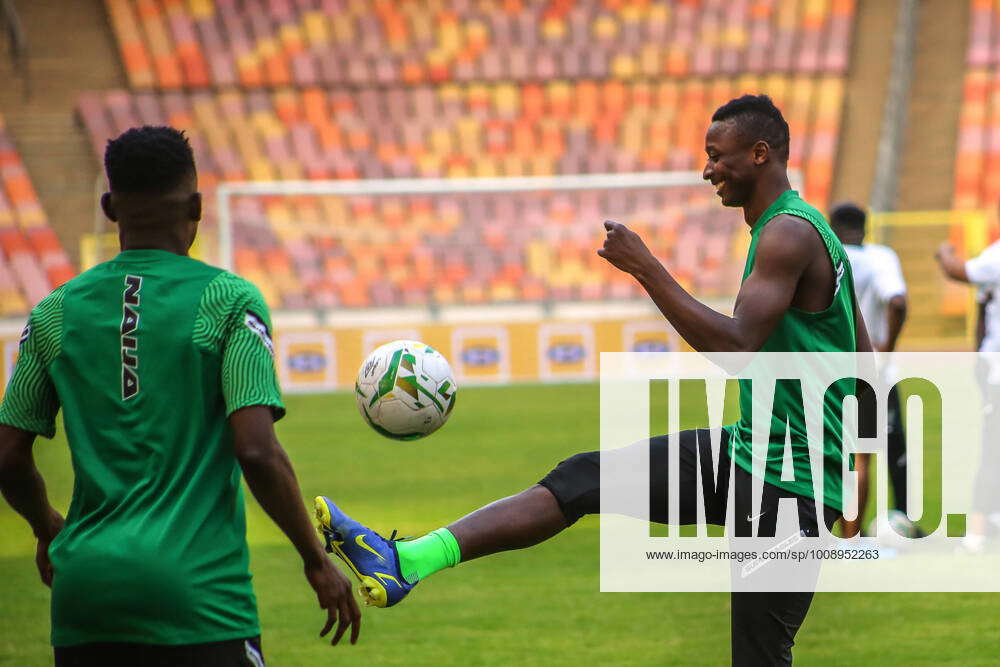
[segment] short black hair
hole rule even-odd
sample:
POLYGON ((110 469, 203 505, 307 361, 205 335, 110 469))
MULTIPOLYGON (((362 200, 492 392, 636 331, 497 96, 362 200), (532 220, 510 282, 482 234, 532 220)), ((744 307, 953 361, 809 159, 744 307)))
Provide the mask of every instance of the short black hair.
POLYGON ((183 132, 171 127, 161 126, 142 126, 128 130, 116 138, 108 141, 105 152, 104 163, 109 184, 112 192, 142 194, 162 194, 170 192, 179 186, 185 178, 196 172, 192 147, 183 132))
POLYGON ((862 230, 866 222, 866 215, 865 211, 854 203, 847 202, 836 205, 832 210, 830 216, 831 225, 835 225, 858 230, 862 230))
POLYGON ((728 102, 717 109, 711 118, 712 122, 733 120, 740 132, 747 137, 748 142, 766 141, 772 150, 783 160, 787 161, 789 154, 789 146, 790 140, 789 127, 781 112, 768 95, 743 95, 728 102))

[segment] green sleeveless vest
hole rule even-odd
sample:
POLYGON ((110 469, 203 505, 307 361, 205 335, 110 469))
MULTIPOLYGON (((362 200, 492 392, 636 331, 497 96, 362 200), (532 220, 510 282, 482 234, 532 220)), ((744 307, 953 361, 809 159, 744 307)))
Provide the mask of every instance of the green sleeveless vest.
MULTIPOLYGON (((856 352, 854 287, 852 272, 845 250, 821 213, 799 197, 797 191, 789 190, 778 197, 753 225, 743 281, 752 273, 760 235, 767 223, 778 215, 789 214, 810 222, 822 237, 835 271, 836 285, 832 303, 820 312, 809 312, 790 307, 759 350, 763 352, 856 352)), ((765 476, 766 481, 799 495, 814 497, 800 384, 780 381, 775 390, 765 476), (786 432, 791 443, 794 480, 780 480, 786 432)), ((845 396, 855 392, 854 379, 844 379, 834 383, 824 396, 824 428, 823 441, 823 461, 813 464, 824 476, 824 505, 842 510, 841 449, 842 407, 845 396)), ((740 380, 741 419, 729 427, 731 453, 737 465, 752 473, 752 383, 748 380, 740 380)))

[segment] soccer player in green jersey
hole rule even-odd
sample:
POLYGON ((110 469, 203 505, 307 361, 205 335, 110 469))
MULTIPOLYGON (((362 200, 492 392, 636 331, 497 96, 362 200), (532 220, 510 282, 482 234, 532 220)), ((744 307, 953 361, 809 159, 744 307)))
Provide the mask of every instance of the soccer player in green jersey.
MULTIPOLYGON (((850 267, 843 248, 821 214, 791 190, 787 174, 789 131, 781 113, 766 96, 743 96, 716 110, 706 136, 707 162, 702 176, 713 184, 724 206, 742 207, 751 238, 744 278, 731 317, 713 310, 689 295, 649 250, 638 235, 617 222, 606 222, 607 238, 599 255, 638 280, 664 315, 695 350, 711 352, 871 351, 871 346, 855 302, 850 267)), ((316 499, 317 516, 326 533, 330 550, 342 557, 361 580, 363 593, 378 607, 398 603, 416 584, 441 569, 496 552, 527 547, 555 536, 584 515, 600 512, 600 452, 587 452, 563 461, 537 484, 516 495, 494 502, 415 541, 388 541, 355 520, 323 496, 316 499)), ((735 535, 750 535, 750 524, 757 518, 758 535, 773 535, 779 498, 795 498, 802 535, 817 535, 819 520, 830 527, 842 511, 839 475, 830 477, 823 486, 833 492, 816 499, 811 484, 766 477, 761 507, 751 508, 750 391, 741 391, 741 421, 723 428, 719 462, 720 484, 729 484, 730 461, 735 479, 735 535)), ((731 617, 733 663, 740 665, 790 665, 793 640, 814 596, 807 592, 733 593, 731 617)), ((636 444, 649 449, 651 520, 667 523, 667 436, 636 444)), ((693 488, 697 481, 697 450, 710 446, 708 429, 680 432, 680 485, 693 488)), ((705 519, 714 525, 726 523, 726 491, 705 500, 705 519)), ((696 522, 697 508, 682 498, 679 510, 682 525, 696 522)), ((824 419, 831 432, 840 434, 839 410, 825 410, 824 419)), ((841 403, 854 382, 827 393, 831 403, 841 403)), ((791 398, 776 390, 774 399, 793 411, 791 398)), ((825 452, 836 471, 840 471, 841 453, 825 452)), ((803 433, 793 433, 793 447, 805 447, 803 433)), ((771 439, 784 444, 785 433, 771 430, 771 439)), ((792 453, 797 472, 802 458, 792 453)))
POLYGON ((6 499, 30 524, 38 541, 36 560, 43 582, 52 588, 52 637, 56 665, 262 665, 256 604, 248 564, 241 472, 254 496, 301 554, 307 579, 328 615, 321 636, 338 624, 333 644, 351 627, 351 643, 357 641, 361 618, 347 579, 329 561, 310 522, 290 461, 276 438, 272 423, 285 415, 275 374, 268 310, 259 291, 246 280, 188 257, 202 211, 193 154, 185 136, 170 127, 144 127, 130 130, 108 143, 104 161, 111 190, 100 200, 105 214, 119 225, 121 253, 58 288, 35 307, 22 336, 19 358, 0 408, 0 487, 6 499), (31 452, 37 434, 51 439, 61 407, 76 478, 66 520, 51 506, 31 452))

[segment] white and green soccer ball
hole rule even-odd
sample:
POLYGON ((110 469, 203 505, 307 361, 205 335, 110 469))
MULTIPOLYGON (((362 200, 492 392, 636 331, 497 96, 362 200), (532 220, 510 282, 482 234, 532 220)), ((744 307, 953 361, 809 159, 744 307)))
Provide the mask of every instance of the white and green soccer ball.
POLYGON ((398 440, 415 440, 431 434, 443 425, 448 418, 455 404, 457 389, 448 361, 436 350, 420 341, 398 340, 383 345, 374 350, 361 365, 355 387, 358 408, 366 422, 381 435, 398 440))
POLYGON ((896 509, 890 509, 885 518, 874 517, 868 527, 868 535, 877 537, 878 546, 893 548, 902 551, 913 547, 922 534, 919 528, 908 518, 906 514, 896 509))

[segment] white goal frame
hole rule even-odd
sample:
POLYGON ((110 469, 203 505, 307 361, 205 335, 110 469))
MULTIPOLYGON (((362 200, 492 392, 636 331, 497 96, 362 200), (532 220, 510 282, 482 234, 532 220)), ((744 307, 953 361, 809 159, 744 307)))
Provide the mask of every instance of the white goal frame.
MULTIPOLYGON (((218 183, 216 192, 218 225, 218 264, 228 271, 234 270, 234 242, 231 197, 242 195, 364 195, 454 194, 644 188, 705 185, 700 171, 667 171, 600 174, 562 175, 535 177, 447 178, 364 179, 358 180, 232 181, 218 183)), ((802 176, 797 170, 789 170, 789 178, 793 188, 802 189, 802 176)))

